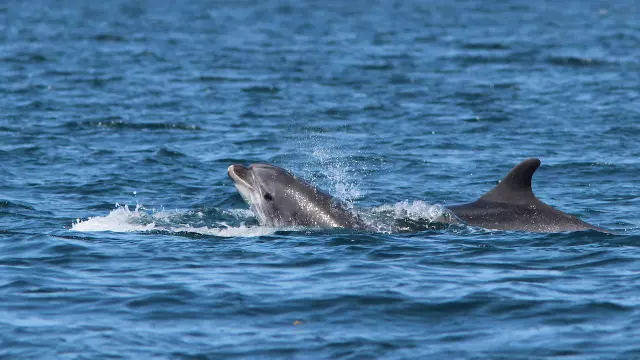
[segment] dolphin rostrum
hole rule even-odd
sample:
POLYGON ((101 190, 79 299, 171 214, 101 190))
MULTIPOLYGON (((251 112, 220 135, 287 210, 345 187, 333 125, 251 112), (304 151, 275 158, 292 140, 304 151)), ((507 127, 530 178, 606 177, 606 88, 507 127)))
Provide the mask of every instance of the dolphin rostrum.
POLYGON ((267 226, 301 226, 319 228, 327 228, 338 227, 358 229, 366 229, 365 224, 340 201, 298 178, 284 169, 268 164, 254 164, 248 167, 240 165, 231 165, 228 169, 228 174, 240 194, 249 205, 261 224, 267 226))
POLYGON ((458 218, 468 225, 497 230, 517 230, 535 232, 559 232, 593 230, 604 232, 609 232, 608 230, 588 224, 573 216, 557 210, 541 201, 532 192, 532 176, 541 163, 539 159, 530 158, 515 166, 498 185, 474 202, 460 205, 447 206, 458 218))

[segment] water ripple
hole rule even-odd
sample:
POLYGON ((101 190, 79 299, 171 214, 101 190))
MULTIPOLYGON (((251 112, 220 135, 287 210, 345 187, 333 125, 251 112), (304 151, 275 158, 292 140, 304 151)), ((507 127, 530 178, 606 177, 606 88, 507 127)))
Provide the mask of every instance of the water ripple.
POLYGON ((181 123, 135 123, 122 120, 115 118, 117 119, 112 119, 96 120, 80 122, 69 122, 63 125, 66 128, 72 130, 80 130, 96 128, 123 130, 173 130, 196 131, 203 130, 200 126, 181 123))

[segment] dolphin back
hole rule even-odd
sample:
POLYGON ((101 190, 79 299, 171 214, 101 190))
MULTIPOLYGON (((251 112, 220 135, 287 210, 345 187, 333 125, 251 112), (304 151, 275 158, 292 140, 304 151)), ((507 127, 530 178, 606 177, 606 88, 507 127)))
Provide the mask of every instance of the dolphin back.
POLYGON ((571 231, 594 230, 602 232, 609 232, 608 230, 589 224, 572 215, 560 211, 540 201, 534 194, 532 190, 532 178, 541 163, 539 159, 531 158, 523 161, 514 167, 503 179, 499 184, 472 203, 449 206, 448 207, 457 217, 468 225, 497 230, 517 230, 537 232, 556 232, 571 231))

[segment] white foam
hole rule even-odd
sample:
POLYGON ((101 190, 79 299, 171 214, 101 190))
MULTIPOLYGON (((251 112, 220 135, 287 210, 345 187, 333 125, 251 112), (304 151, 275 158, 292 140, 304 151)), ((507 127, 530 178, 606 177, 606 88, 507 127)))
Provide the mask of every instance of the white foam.
POLYGON ((230 209, 225 211, 236 218, 241 219, 246 219, 253 218, 254 216, 253 212, 249 209, 230 209))
POLYGON ((410 202, 405 200, 394 204, 383 205, 368 209, 363 209, 360 213, 367 224, 378 232, 389 233, 400 231, 412 230, 416 226, 420 227, 435 223, 444 224, 452 224, 457 222, 443 206, 436 204, 432 204, 421 201, 416 201, 410 202), (409 220, 416 224, 408 225, 399 225, 398 221, 404 221, 409 220))
POLYGON ((151 222, 146 224, 142 223, 143 212, 140 212, 141 206, 136 206, 135 211, 130 211, 127 205, 122 206, 116 205, 116 209, 112 210, 107 216, 103 217, 99 216, 91 217, 84 221, 77 219, 75 223, 72 224, 72 230, 79 231, 106 231, 123 232, 146 231, 153 230, 155 227, 155 222, 151 222))
POLYGON ((170 232, 182 232, 195 233, 205 235, 210 235, 222 237, 256 237, 274 234, 277 229, 263 226, 249 226, 241 225, 236 227, 230 226, 220 228, 196 227, 187 226, 183 227, 171 227, 170 232))
MULTIPOLYGON (((247 226, 243 224, 236 226, 231 226, 225 223, 216 223, 217 227, 195 227, 188 224, 171 224, 180 220, 181 216, 194 213, 190 212, 172 212, 163 210, 158 212, 147 212, 140 204, 132 212, 127 205, 121 206, 116 203, 116 208, 105 216, 90 217, 86 220, 77 219, 72 225, 71 230, 83 232, 98 232, 102 231, 121 232, 146 232, 151 231, 184 232, 225 237, 251 237, 269 235, 275 233, 278 229, 261 226, 247 226), (166 225, 158 225, 158 223, 169 223, 166 225)), ((226 212, 237 218, 249 218, 253 216, 250 210, 244 209, 233 209, 226 212)), ((201 218, 205 215, 201 212, 195 212, 201 218)))
MULTIPOLYGON (((133 211, 127 205, 121 206, 116 203, 116 208, 104 216, 91 217, 85 220, 78 219, 72 225, 71 230, 82 232, 98 232, 102 231, 121 232, 144 232, 155 231, 175 233, 191 233, 224 237, 254 237, 270 235, 280 230, 301 230, 297 228, 286 229, 262 226, 248 226, 243 223, 236 225, 230 225, 224 222, 212 220, 213 224, 206 226, 199 226, 203 220, 198 220, 198 226, 187 223, 195 214, 198 219, 202 219, 206 216, 202 212, 184 211, 148 211, 138 204, 133 211)), ((395 204, 384 205, 359 211, 367 223, 374 229, 380 232, 393 232, 395 228, 395 220, 408 219, 419 222, 455 223, 450 214, 443 206, 436 204, 430 204, 423 201, 416 201, 410 202, 406 200, 395 204)), ((232 209, 222 211, 238 220, 254 218, 253 213, 247 209, 232 209)))
POLYGON ((371 210, 374 213, 392 213, 394 218, 398 219, 425 220, 430 222, 441 221, 443 217, 449 212, 441 205, 437 204, 430 204, 420 200, 411 202, 406 200, 392 205, 384 205, 376 207, 371 210))

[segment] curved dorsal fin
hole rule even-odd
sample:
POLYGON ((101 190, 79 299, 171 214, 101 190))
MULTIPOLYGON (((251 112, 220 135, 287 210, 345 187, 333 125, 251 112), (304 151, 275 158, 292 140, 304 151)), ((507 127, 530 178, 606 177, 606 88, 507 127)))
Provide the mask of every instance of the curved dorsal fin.
POLYGON ((531 187, 533 174, 540 165, 540 160, 536 158, 529 158, 516 165, 504 178, 498 185, 488 192, 483 195, 480 199, 489 202, 520 203, 530 203, 533 201, 538 201, 534 195, 531 187))

